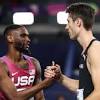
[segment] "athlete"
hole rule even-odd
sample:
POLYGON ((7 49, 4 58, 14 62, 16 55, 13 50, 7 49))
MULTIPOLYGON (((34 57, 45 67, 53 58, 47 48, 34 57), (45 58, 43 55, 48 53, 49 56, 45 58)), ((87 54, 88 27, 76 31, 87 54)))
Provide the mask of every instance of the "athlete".
POLYGON ((54 77, 52 76, 56 74, 56 75, 55 79, 57 76, 58 81, 70 90, 79 93, 77 97, 78 99, 79 100, 100 100, 100 41, 97 40, 93 35, 93 34, 92 30, 95 17, 95 11, 89 4, 83 3, 74 3, 67 7, 66 11, 69 15, 67 19, 68 23, 65 28, 68 33, 69 33, 70 39, 75 40, 77 40, 82 47, 83 49, 81 61, 81 63, 79 67, 80 70, 79 75, 79 80, 72 79, 66 76, 61 72, 60 67, 59 65, 54 65, 56 66, 49 67, 46 69, 45 70, 45 77, 54 77))
POLYGON ((6 54, 0 58, 0 100, 44 100, 44 95, 42 89, 47 87, 52 81, 52 79, 49 79, 49 78, 42 81, 41 80, 41 71, 40 64, 38 60, 34 58, 24 54, 23 52, 25 51, 29 51, 29 47, 30 41, 28 30, 23 26, 19 25, 11 25, 7 27, 4 32, 4 35, 7 45, 8 48, 6 54))

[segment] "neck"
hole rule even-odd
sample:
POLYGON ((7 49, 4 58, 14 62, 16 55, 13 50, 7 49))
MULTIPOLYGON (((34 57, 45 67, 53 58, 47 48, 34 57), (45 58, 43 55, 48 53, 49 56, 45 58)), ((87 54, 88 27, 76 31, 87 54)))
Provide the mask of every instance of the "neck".
POLYGON ((78 37, 77 40, 79 42, 83 49, 83 51, 86 49, 89 44, 91 40, 95 38, 93 35, 92 31, 90 30, 88 31, 85 30, 81 31, 81 32, 78 37))
POLYGON ((11 49, 8 49, 8 51, 7 56, 12 60, 15 62, 16 62, 20 61, 22 57, 22 53, 18 51, 11 47, 8 47, 11 49))

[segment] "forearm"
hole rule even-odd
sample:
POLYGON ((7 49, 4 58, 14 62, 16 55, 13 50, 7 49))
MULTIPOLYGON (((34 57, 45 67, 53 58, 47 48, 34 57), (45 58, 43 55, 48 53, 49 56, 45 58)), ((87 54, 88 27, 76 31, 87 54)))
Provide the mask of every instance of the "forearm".
POLYGON ((27 100, 25 99, 32 97, 34 94, 34 96, 43 89, 47 87, 51 84, 53 79, 46 79, 40 82, 40 83, 35 86, 31 87, 33 88, 27 89, 18 93, 18 97, 19 95, 22 99, 23 97, 23 100, 27 100))
POLYGON ((100 100, 100 91, 94 91, 84 100, 100 100))
POLYGON ((59 80, 60 83, 66 87, 71 91, 77 92, 76 91, 79 87, 79 80, 77 80, 69 78, 66 76, 62 74, 59 80))
POLYGON ((35 93, 34 99, 37 100, 45 100, 43 91, 38 92, 36 95, 35 93))

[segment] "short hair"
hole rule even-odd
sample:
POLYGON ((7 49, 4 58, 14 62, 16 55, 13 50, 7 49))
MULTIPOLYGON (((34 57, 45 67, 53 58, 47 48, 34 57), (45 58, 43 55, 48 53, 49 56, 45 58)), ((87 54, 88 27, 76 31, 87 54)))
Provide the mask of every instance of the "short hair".
POLYGON ((4 31, 4 35, 5 39, 6 37, 9 33, 11 31, 17 29, 21 27, 23 27, 25 26, 14 24, 7 26, 4 31))
POLYGON ((68 6, 66 10, 66 13, 69 13, 73 20, 74 22, 77 18, 81 18, 83 21, 84 28, 87 30, 91 29, 93 25, 95 17, 95 10, 89 5, 91 4, 79 2, 78 3, 74 3, 68 6))

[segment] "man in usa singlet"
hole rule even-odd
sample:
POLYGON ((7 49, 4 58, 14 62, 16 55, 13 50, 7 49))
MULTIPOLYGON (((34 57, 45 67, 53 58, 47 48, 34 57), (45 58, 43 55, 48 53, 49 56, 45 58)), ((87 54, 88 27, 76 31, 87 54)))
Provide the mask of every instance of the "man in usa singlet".
POLYGON ((4 31, 4 35, 7 45, 7 50, 6 54, 2 57, 0 59, 0 100, 44 100, 44 95, 42 89, 47 87, 52 83, 53 79, 54 78, 48 78, 41 81, 41 69, 39 61, 33 57, 31 57, 27 55, 24 54, 24 51, 28 51, 29 53, 29 44, 30 42, 28 30, 24 27, 26 26, 16 25, 11 25, 7 27, 6 28, 4 31))
MULTIPOLYGON (((7 65, 9 72, 9 76, 12 80, 13 84, 14 83, 17 90, 17 91, 21 91, 27 89, 27 88, 31 88, 33 85, 35 80, 36 74, 36 70, 35 66, 36 68, 35 64, 32 63, 32 61, 31 57, 24 55, 23 56, 26 60, 27 61, 27 65, 23 65, 26 67, 24 69, 19 67, 11 61, 11 59, 6 56, 1 57, 2 62, 3 62, 7 65)), ((31 100, 33 100, 32 97, 31 100)), ((3 94, 2 92, 1 94, 3 94)))

